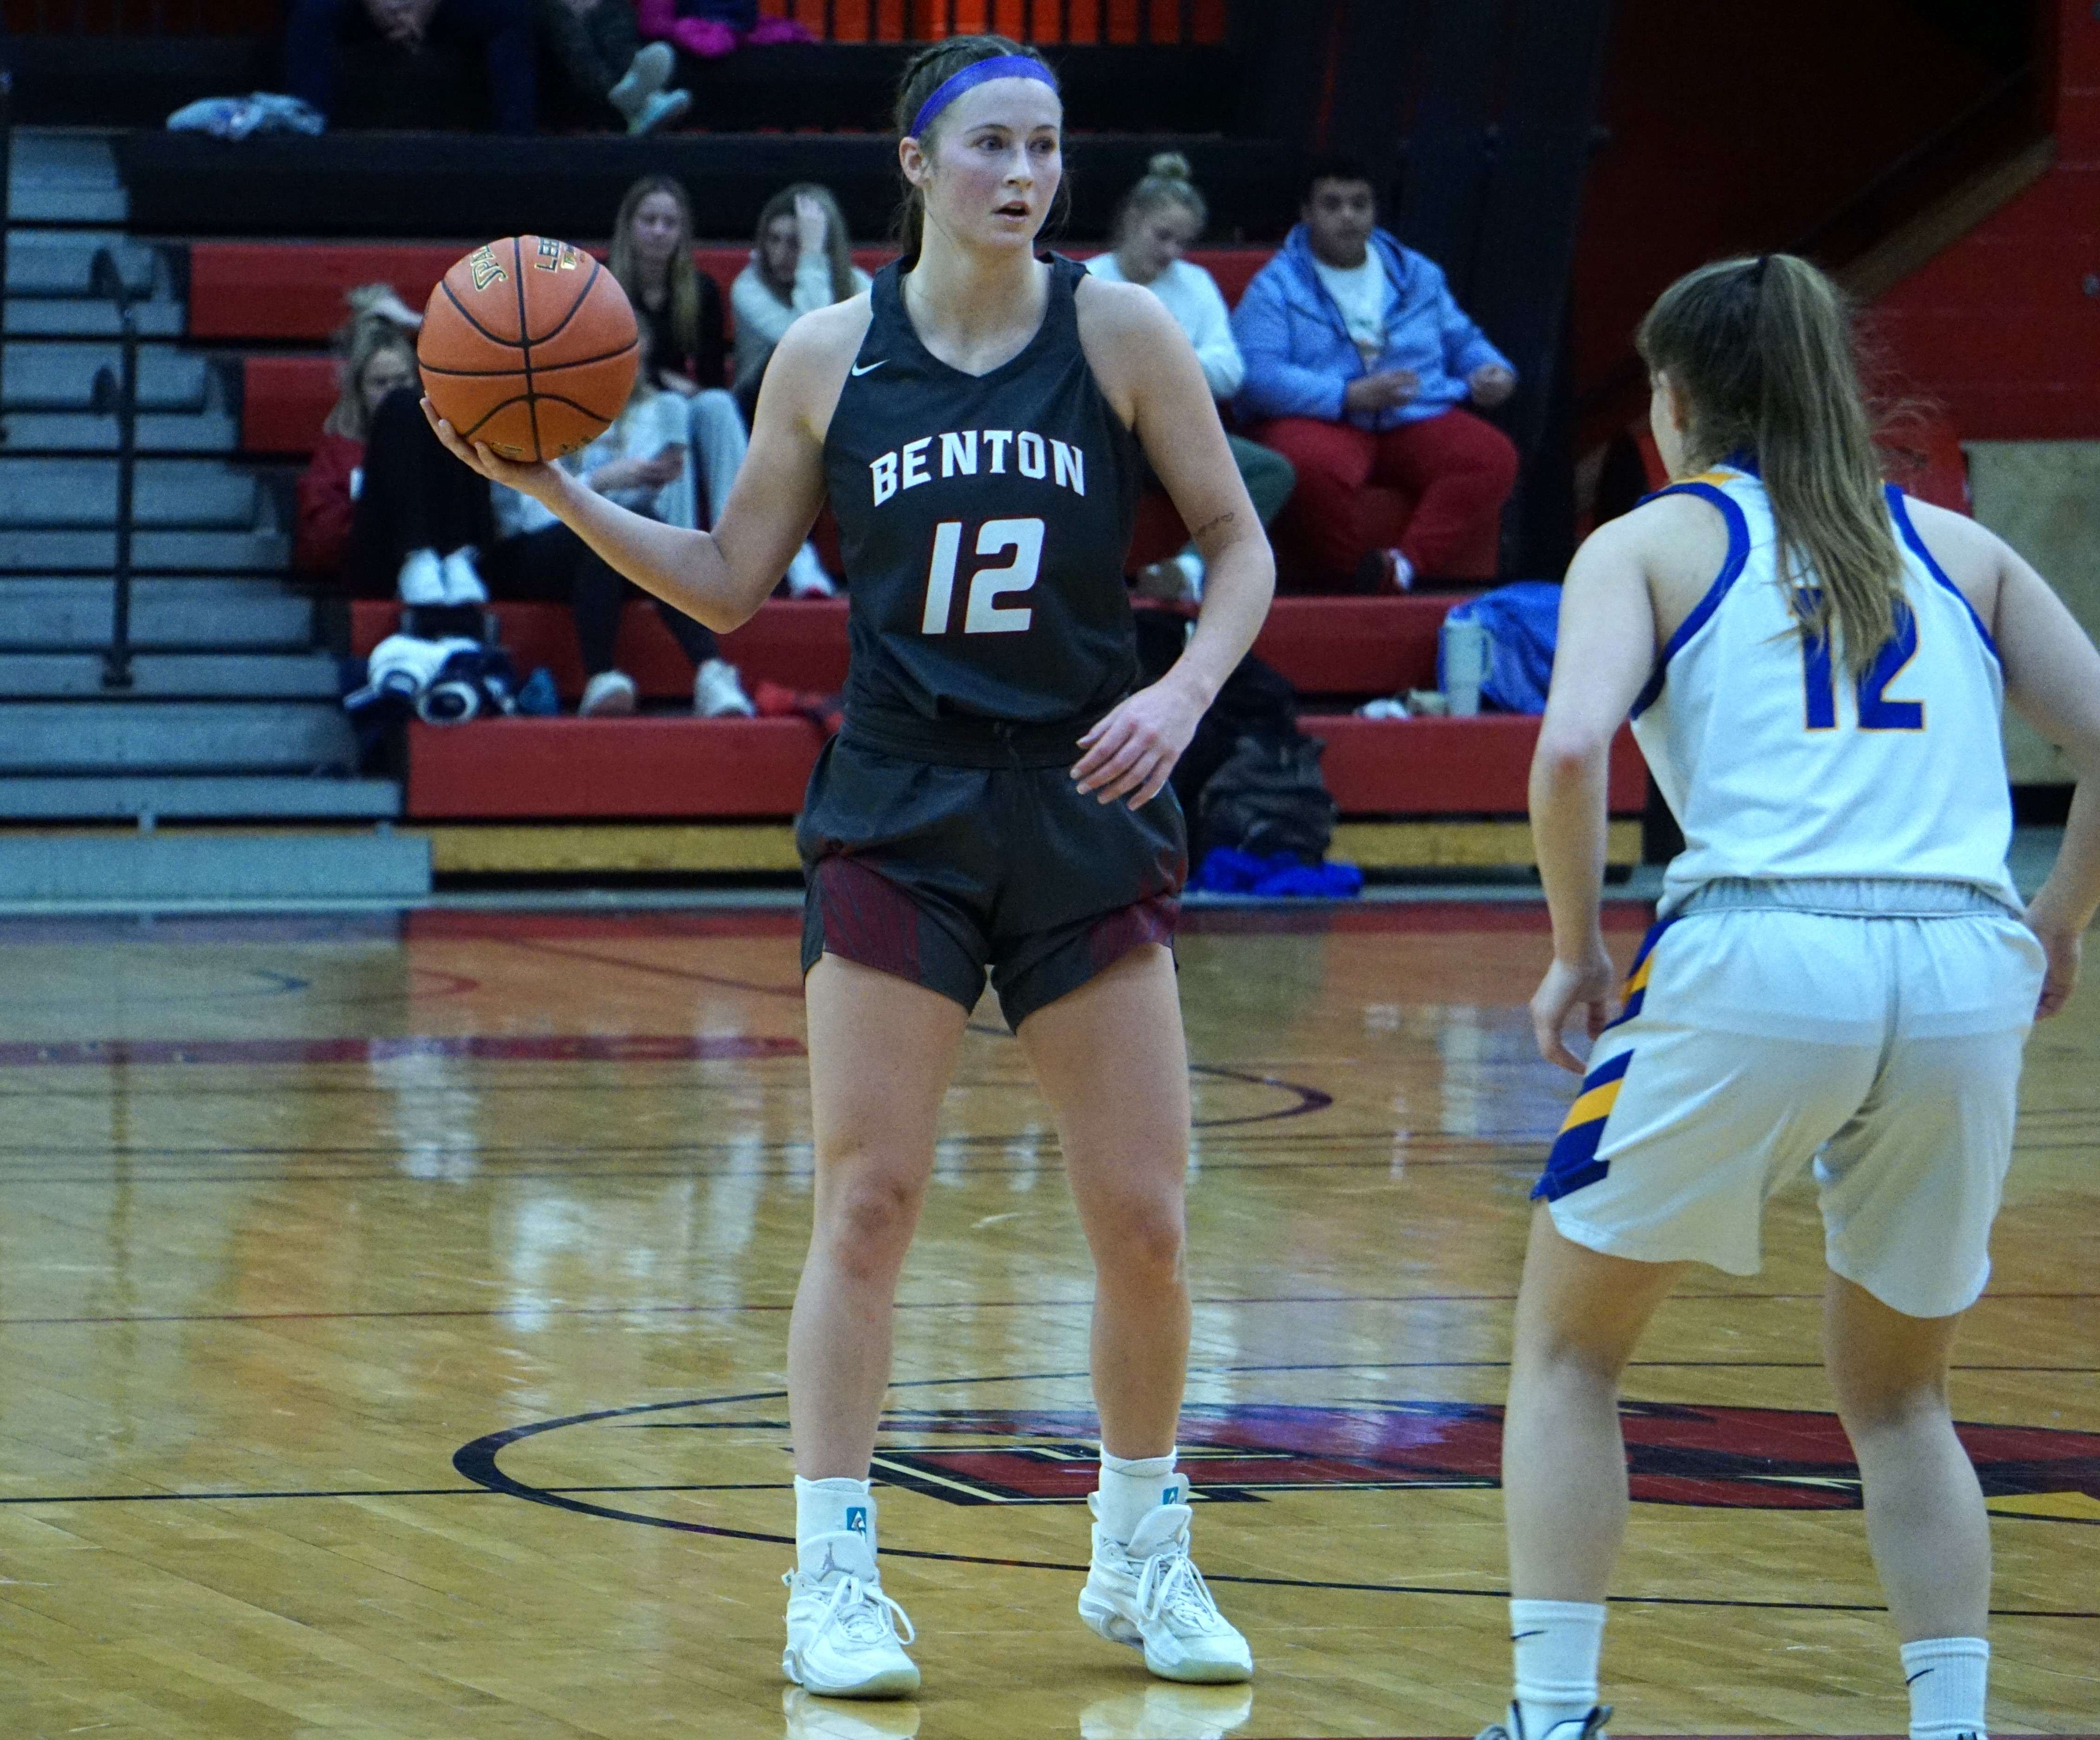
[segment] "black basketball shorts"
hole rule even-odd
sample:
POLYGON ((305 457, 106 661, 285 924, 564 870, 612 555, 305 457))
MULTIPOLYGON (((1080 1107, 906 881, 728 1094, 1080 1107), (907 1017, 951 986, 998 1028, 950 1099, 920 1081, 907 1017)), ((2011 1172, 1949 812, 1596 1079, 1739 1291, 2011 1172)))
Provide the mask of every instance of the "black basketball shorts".
MULTIPOLYGON (((1079 987, 1137 946, 1171 943, 1187 868, 1186 828, 1171 788, 1138 810, 1078 791, 1070 775, 1074 734, 1061 734, 1053 745, 996 743, 969 762, 938 761, 874 747, 849 732, 827 745, 814 771, 796 836, 807 881, 802 959, 805 974, 827 952, 919 983, 974 1010, 989 976, 1010 1027, 1079 987)), ((943 754, 967 754, 970 746, 942 745, 943 754)))

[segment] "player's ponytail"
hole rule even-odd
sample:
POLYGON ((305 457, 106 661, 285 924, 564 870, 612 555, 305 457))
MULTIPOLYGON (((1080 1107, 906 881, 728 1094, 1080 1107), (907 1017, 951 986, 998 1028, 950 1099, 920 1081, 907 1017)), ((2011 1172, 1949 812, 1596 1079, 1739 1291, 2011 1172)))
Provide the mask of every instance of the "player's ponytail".
POLYGON ((1667 289, 1642 323, 1636 344, 1652 371, 1666 373, 1690 407, 1689 454, 1701 469, 1740 453, 1752 456, 1769 493, 1779 539, 1780 570, 1806 638, 1820 639, 1836 629, 1847 667, 1863 672, 1895 634, 1902 603, 1904 565, 1894 537, 1843 295, 1824 274, 1798 256, 1776 254, 1710 264, 1667 289))
MULTIPOLYGON (((906 66, 897 93, 893 117, 898 139, 911 136, 916 117, 929 98, 952 77, 980 61, 1018 55, 1048 66, 1036 50, 1004 36, 987 34, 950 36, 922 50, 906 66)), ((923 238, 925 207, 924 192, 907 180, 893 232, 907 271, 916 263, 923 238)), ((930 121, 920 143, 927 149, 943 124, 938 117, 930 121)), ((1053 221, 1065 207, 1069 176, 1060 187, 1052 214, 1053 221)))

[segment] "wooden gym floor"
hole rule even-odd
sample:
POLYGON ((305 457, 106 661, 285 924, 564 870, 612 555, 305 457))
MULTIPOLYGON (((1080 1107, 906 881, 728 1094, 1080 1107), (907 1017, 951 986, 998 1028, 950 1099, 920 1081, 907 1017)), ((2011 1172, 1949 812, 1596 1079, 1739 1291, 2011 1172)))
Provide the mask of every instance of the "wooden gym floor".
MULTIPOLYGON (((1196 1336, 1183 1442, 1200 1489, 1199 1558, 1258 1655, 1251 1689, 1164 1688, 1073 1615, 1086 1548, 1088 1267, 1039 1103, 989 1005, 963 1057, 925 1222, 907 1275, 882 1478, 888 1585, 920 1626, 924 1699, 885 1709, 784 1698, 778 1670, 790 1508, 781 1364, 810 1189, 795 917, 777 912, 24 922, 0 930, 0 1734, 507 1740, 571 1736, 1154 1737, 1467 1735, 1500 1711, 1507 1668, 1495 1444, 1527 1192, 1570 1086, 1533 1057, 1522 1010, 1546 947, 1536 908, 1415 905, 1309 915, 1202 914, 1182 947, 1199 1121, 1191 1199, 1196 1336)), ((1893 1734, 1904 1722, 1893 1641, 1877 1601, 1850 1468, 1815 1358, 1820 1244, 1799 1188, 1774 1206, 1762 1277, 1700 1276, 1665 1312, 1628 1385, 1637 1504, 1605 1658, 1621 1733, 1893 1734)), ((1994 1279, 1964 1340, 1956 1393, 1996 1517, 1994 1724, 2001 1735, 2100 1729, 2100 994, 2089 984, 2067 1018, 2036 1034, 1994 1279)), ((1643 915, 1616 914, 1623 956, 1643 915)))

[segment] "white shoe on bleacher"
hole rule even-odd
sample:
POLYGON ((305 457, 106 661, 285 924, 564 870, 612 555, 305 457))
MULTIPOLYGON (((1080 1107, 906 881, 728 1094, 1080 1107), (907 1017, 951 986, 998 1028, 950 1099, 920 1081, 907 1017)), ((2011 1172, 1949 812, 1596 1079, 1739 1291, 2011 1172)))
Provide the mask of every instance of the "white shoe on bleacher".
POLYGON ((443 590, 442 602, 448 607, 487 603, 489 594, 476 567, 474 547, 463 545, 444 556, 440 565, 443 590))
POLYGON ((399 576, 398 594, 402 603, 415 607, 439 606, 448 603, 444 572, 435 550, 425 548, 410 551, 404 560, 399 576))
POLYGON ((589 678, 578 708, 579 717, 629 716, 635 712, 638 700, 637 686, 627 673, 615 669, 600 672, 589 678))
POLYGON ((704 661, 696 669, 694 689, 694 711, 698 716, 708 718, 755 716, 756 708, 743 690, 735 668, 718 657, 704 661))

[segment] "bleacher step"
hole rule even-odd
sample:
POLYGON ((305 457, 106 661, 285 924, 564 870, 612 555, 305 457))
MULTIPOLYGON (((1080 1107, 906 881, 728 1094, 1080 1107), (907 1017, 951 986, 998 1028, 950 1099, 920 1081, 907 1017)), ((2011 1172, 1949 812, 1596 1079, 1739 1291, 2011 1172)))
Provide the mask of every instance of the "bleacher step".
POLYGON ((0 835, 0 903, 79 904, 421 899, 431 891, 429 841, 414 835, 373 832, 315 833, 140 832, 0 835))
MULTIPOLYGON (((114 417, 97 417, 84 413, 47 412, 9 412, 4 419, 8 446, 12 451, 55 450, 115 453, 120 441, 114 417)), ((134 439, 141 453, 232 453, 238 448, 240 431, 236 420, 228 414, 195 412, 174 415, 140 415, 134 439)))
POLYGON ((123 223, 129 216, 129 205, 110 143, 105 137, 19 128, 12 137, 8 182, 9 212, 14 223, 123 223))
MULTIPOLYGON (((271 581, 203 578, 135 580, 131 600, 131 638, 135 646, 157 648, 289 650, 310 646, 314 629, 312 603, 271 581)), ((0 647, 12 650, 46 649, 93 650, 108 643, 111 634, 113 586, 103 578, 57 579, 41 577, 0 580, 0 647)))
MULTIPOLYGON (((138 462, 134 481, 133 523, 135 527, 245 531, 256 528, 261 502, 256 478, 214 461, 148 458, 138 462)), ((0 525, 55 528, 113 527, 117 506, 118 466, 112 458, 0 458, 0 525)))
POLYGON ((167 701, 122 700, 84 704, 61 700, 0 703, 0 772, 87 772, 307 771, 348 769, 357 761, 354 734, 339 705, 327 702, 167 701))
MULTIPOLYGON (((55 341, 18 346, 7 351, 0 376, 0 407, 10 413, 25 411, 87 411, 92 404, 95 373, 106 368, 114 377, 121 367, 121 347, 114 342, 72 342, 55 341)), ((140 346, 138 364, 138 395, 141 413, 196 412, 206 409, 213 394, 213 364, 210 358, 156 344, 140 346)))
MULTIPOLYGON (((5 332, 9 335, 115 336, 122 331, 120 317, 107 299, 10 296, 5 298, 5 332)), ((185 315, 183 305, 172 301, 157 300, 134 305, 135 329, 141 337, 178 338, 184 334, 185 315)))
POLYGON ((157 249, 132 241, 117 231, 51 230, 21 227, 19 216, 11 214, 4 291, 9 298, 86 298, 95 295, 94 263, 98 254, 108 253, 116 264, 125 289, 135 300, 151 300, 169 288, 166 265, 157 249))
POLYGON ((88 775, 0 777, 0 818, 11 820, 122 819, 148 815, 172 819, 386 819, 400 814, 400 789, 389 780, 355 778, 226 774, 223 775, 88 775))
MULTIPOLYGON (((132 554, 135 572, 213 574, 273 574, 283 572, 290 559, 290 538, 276 531, 144 531, 134 535, 132 554)), ((108 573, 116 561, 113 532, 0 528, 0 574, 38 574, 68 571, 108 573)))
POLYGON ((130 663, 131 687, 116 691, 104 686, 104 661, 95 653, 0 654, 0 700, 65 698, 103 701, 129 699, 336 700, 341 692, 337 662, 324 652, 294 654, 223 652, 137 655, 130 663))

